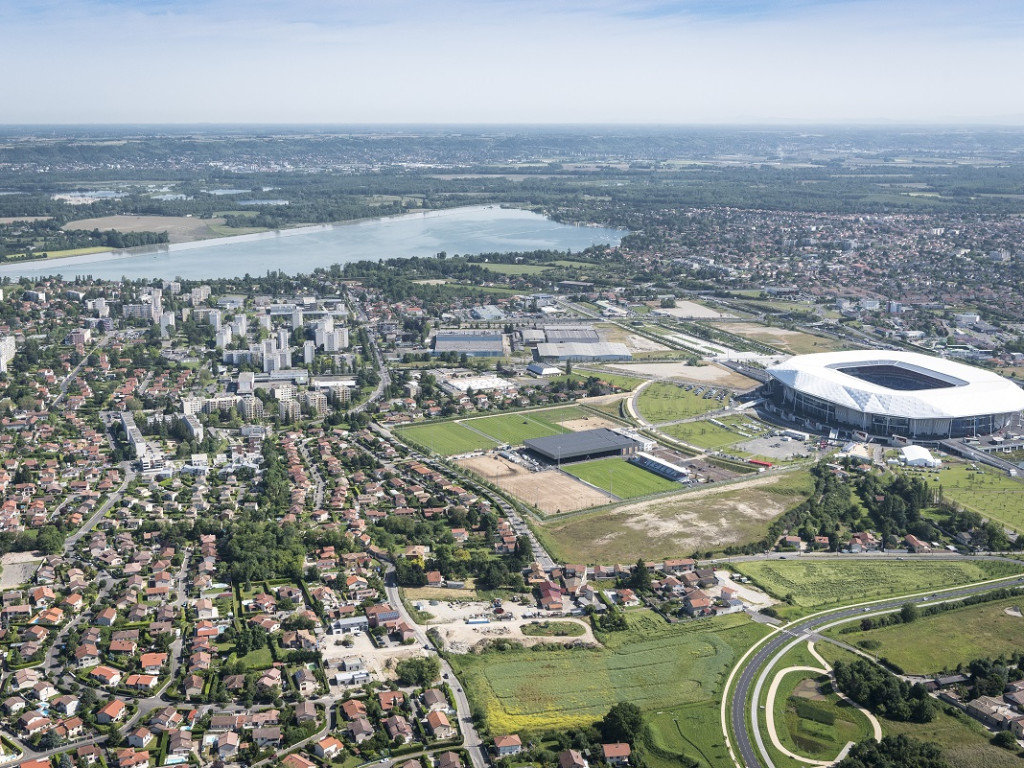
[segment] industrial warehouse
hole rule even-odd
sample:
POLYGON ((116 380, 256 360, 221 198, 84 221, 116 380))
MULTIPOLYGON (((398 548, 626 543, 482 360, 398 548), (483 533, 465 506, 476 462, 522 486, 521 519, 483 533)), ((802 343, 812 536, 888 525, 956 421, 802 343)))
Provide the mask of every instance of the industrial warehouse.
POLYGON ((600 428, 577 432, 573 432, 524 440, 524 446, 530 451, 550 461, 557 463, 585 460, 613 456, 631 456, 641 449, 642 445, 639 441, 615 431, 605 428, 600 428))
POLYGON ((852 351, 797 356, 768 369, 768 402, 785 417, 803 419, 813 425, 844 428, 879 437, 901 436, 908 439, 935 440, 993 434, 1015 422, 1024 408, 1024 391, 1014 383, 992 372, 944 359, 911 352, 852 351))

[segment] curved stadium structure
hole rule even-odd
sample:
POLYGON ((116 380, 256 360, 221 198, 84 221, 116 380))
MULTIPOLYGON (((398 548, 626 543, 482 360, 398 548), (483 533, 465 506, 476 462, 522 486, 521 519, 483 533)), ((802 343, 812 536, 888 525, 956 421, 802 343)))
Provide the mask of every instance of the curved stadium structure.
POLYGON ((944 359, 916 353, 867 350, 795 356, 784 363, 767 369, 769 400, 782 411, 825 425, 863 431, 876 436, 898 435, 912 439, 932 440, 992 434, 1012 423, 1024 408, 1024 391, 1011 381, 992 372, 944 359))

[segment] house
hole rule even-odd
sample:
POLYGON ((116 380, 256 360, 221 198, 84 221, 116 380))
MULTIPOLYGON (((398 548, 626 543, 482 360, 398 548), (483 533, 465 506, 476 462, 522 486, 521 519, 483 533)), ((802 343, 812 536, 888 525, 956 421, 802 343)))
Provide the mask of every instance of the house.
POLYGON ((120 721, 124 716, 127 710, 126 706, 122 701, 115 699, 110 702, 100 709, 97 715, 97 721, 101 724, 108 724, 120 721))
POLYGON ((234 731, 230 731, 217 736, 217 752, 219 759, 226 760, 237 754, 240 744, 240 735, 234 731))
POLYGON ((167 660, 167 654, 158 652, 141 654, 140 663, 143 672, 150 675, 158 675, 167 660))
POLYGON ((315 704, 310 701, 304 701, 302 702, 297 702, 294 706, 296 722, 300 725, 309 722, 315 722, 317 718, 317 713, 315 704))
POLYGON ((188 756, 192 751, 193 747, 192 736, 191 731, 182 729, 169 731, 167 750, 168 758, 172 757, 187 760, 188 756))
POLYGON ((381 626, 386 622, 391 621, 397 621, 400 617, 399 612, 387 604, 372 605, 365 611, 370 628, 381 626))
POLYGON ((98 612, 95 616, 94 623, 100 626, 105 626, 109 627, 113 626, 117 618, 117 612, 113 607, 108 607, 98 612))
POLYGON ((252 732, 252 737, 255 743, 261 748, 280 746, 282 738, 281 728, 277 726, 272 727, 254 728, 252 732))
POLYGON ((629 743, 613 743, 609 744, 602 744, 602 752, 604 761, 612 765, 621 766, 628 765, 631 753, 631 749, 629 743))
POLYGON ((559 768, 589 768, 589 763, 583 757, 579 751, 570 749, 559 753, 558 758, 559 768))
POLYGON ((464 768, 462 762, 457 753, 449 751, 436 756, 435 768, 464 768))
POLYGON ((99 762, 101 757, 101 750, 94 744, 89 744, 78 748, 76 751, 76 758, 80 766, 93 765, 99 762))
POLYGON ((374 735, 374 730, 367 717, 358 717, 351 720, 347 728, 347 730, 351 737, 357 744, 370 738, 374 735))
POLYGON ((159 678, 153 675, 139 674, 130 674, 125 681, 125 685, 130 688, 137 690, 153 690, 157 685, 159 678))
POLYGON ((400 691, 380 691, 378 694, 378 701, 381 707, 384 712, 390 712, 396 706, 405 703, 405 694, 400 691))
POLYGON ((457 730, 452 726, 444 712, 436 711, 431 711, 428 715, 425 721, 432 736, 438 739, 443 740, 454 738, 457 734, 457 730))
POLYGON ((305 757, 297 753, 293 753, 284 757, 281 761, 285 768, 316 768, 317 764, 305 757))
POLYGON ((448 703, 443 693, 437 689, 429 689, 424 691, 421 698, 424 706, 428 711, 440 711, 448 709, 448 703))
POLYGON ((343 702, 341 707, 344 718, 349 721, 365 717, 367 712, 365 704, 361 701, 357 699, 350 699, 343 702))
POLYGON ((330 760, 342 750, 343 746, 341 742, 333 736, 329 736, 317 742, 314 746, 314 752, 317 757, 326 760, 330 760))
POLYGON ((101 665, 96 667, 89 673, 89 677, 95 680, 100 684, 105 686, 114 687, 120 684, 122 677, 121 672, 116 669, 106 666, 101 665))
POLYGON ((389 738, 393 740, 397 739, 404 743, 410 743, 413 739, 413 732, 411 726, 404 716, 397 715, 393 715, 382 722, 384 726, 389 738))
POLYGON ((311 696, 316 692, 318 685, 317 679, 313 672, 305 668, 300 668, 294 673, 293 678, 297 689, 302 696, 311 696))
POLYGON ((495 752, 498 757, 503 757, 517 754, 522 751, 522 744, 520 736, 516 733, 507 735, 496 737, 494 741, 495 745, 495 752))
POLYGON ((910 553, 929 553, 932 551, 931 547, 928 543, 920 541, 917 537, 911 534, 907 534, 904 538, 905 544, 910 553))
POLYGON ((126 740, 129 746, 141 749, 146 748, 155 738, 151 731, 144 726, 140 726, 131 732, 126 740))

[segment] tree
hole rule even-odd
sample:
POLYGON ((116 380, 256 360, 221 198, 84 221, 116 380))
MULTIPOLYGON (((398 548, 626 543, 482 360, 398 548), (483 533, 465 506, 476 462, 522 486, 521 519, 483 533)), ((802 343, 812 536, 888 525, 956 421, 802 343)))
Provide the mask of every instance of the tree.
POLYGON ((440 662, 436 656, 427 656, 407 659, 397 662, 395 669, 399 682, 404 685, 419 687, 425 687, 436 681, 440 673, 440 662))
POLYGON ((901 608, 899 615, 903 623, 911 623, 919 617, 919 611, 916 605, 910 603, 906 603, 901 608))
POLYGON ((639 593, 650 592, 652 580, 646 565, 642 558, 639 558, 631 573, 630 582, 630 587, 635 591, 639 593))
POLYGON ((612 706, 610 710, 598 725, 603 738, 609 742, 624 742, 632 744, 641 734, 643 727, 643 716, 639 707, 631 702, 621 702, 612 706))
POLYGON ((855 744, 850 750, 846 758, 837 764, 837 768, 951 768, 950 764, 943 758, 940 748, 935 744, 918 741, 903 735, 885 737, 880 743, 870 739, 855 744))

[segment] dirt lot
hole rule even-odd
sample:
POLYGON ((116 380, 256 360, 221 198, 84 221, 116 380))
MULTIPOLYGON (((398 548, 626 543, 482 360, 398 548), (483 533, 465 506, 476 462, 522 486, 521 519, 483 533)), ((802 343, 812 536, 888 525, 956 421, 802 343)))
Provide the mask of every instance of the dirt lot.
POLYGON ((787 460, 814 454, 814 448, 812 444, 794 440, 788 441, 783 441, 778 437, 760 437, 736 444, 735 448, 745 452, 778 460, 787 460))
POLYGON ((659 312, 679 318, 711 319, 715 319, 727 317, 732 317, 732 315, 726 314, 697 303, 683 300, 676 299, 676 307, 664 309, 656 306, 659 312))
POLYGON ((145 231, 158 232, 167 231, 172 244, 208 239, 219 236, 209 225, 223 225, 224 218, 215 218, 207 220, 191 217, 142 216, 126 215, 117 215, 105 217, 72 221, 63 226, 64 231, 78 229, 89 230, 98 229, 102 231, 114 229, 124 232, 138 232, 145 231))
POLYGON ((772 326, 765 326, 755 323, 729 323, 717 325, 722 329, 735 334, 767 344, 789 354, 803 354, 817 352, 826 352, 849 348, 838 340, 817 336, 800 331, 772 326))
POLYGON ((465 623, 467 618, 487 614, 491 608, 484 602, 424 604, 423 609, 436 617, 427 624, 439 632, 449 650, 458 653, 467 653, 476 645, 489 639, 500 638, 514 640, 528 646, 546 642, 564 643, 577 641, 589 644, 597 644, 588 622, 570 617, 558 617, 557 621, 578 623, 585 629, 585 633, 577 637, 539 637, 523 635, 521 627, 534 621, 542 621, 550 617, 537 615, 538 609, 532 605, 521 605, 506 601, 503 607, 516 618, 505 621, 493 620, 486 624, 469 625, 465 623))
MULTIPOLYGON (((458 463, 492 482, 527 503, 533 505, 546 514, 578 510, 609 503, 611 497, 588 486, 569 476, 555 470, 533 472, 498 456, 487 455, 462 460, 458 463)), ((587 424, 598 420, 591 417, 587 424)))
POLYGON ((744 390, 756 386, 758 382, 736 373, 729 369, 715 364, 699 366, 690 366, 683 363, 649 363, 645 364, 622 364, 608 365, 609 368, 662 378, 669 378, 697 383, 707 383, 739 390, 744 390))
POLYGON ((612 429, 620 427, 622 425, 607 419, 596 416, 588 416, 584 418, 560 422, 560 425, 571 431, 582 431, 594 429, 605 428, 612 429))
POLYGON ((0 574, 0 590, 5 590, 15 588, 29 581, 37 569, 42 560, 31 553, 25 552, 9 552, 0 559, 0 566, 2 566, 2 574, 0 574))
POLYGON ((665 345, 647 338, 630 332, 616 325, 600 325, 596 326, 600 331, 602 337, 604 341, 624 343, 631 352, 657 352, 666 351, 670 348, 665 345))
POLYGON ((327 636, 323 638, 321 650, 328 677, 332 677, 342 659, 354 656, 362 657, 367 669, 375 679, 386 680, 394 677, 393 664, 402 659, 428 655, 420 645, 398 646, 387 648, 376 648, 367 635, 364 633, 359 635, 347 635, 355 641, 351 647, 346 647, 340 643, 344 636, 327 636))

